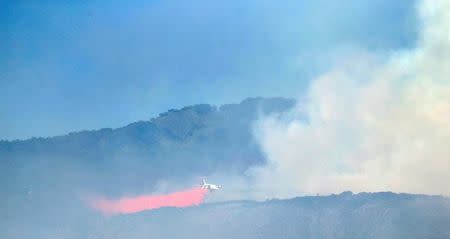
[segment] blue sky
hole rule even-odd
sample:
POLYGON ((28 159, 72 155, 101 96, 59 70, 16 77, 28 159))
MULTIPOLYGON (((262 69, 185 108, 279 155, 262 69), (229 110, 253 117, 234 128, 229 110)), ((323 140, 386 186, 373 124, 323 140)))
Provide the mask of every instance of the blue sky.
POLYGON ((261 0, 239 1, 174 0, 120 1, 15 1, 2 1, 0 15, 0 139, 21 139, 37 136, 51 136, 79 130, 122 126, 138 120, 146 120, 168 109, 199 103, 220 104, 238 102, 247 97, 256 96, 273 96, 298 97, 303 93, 313 77, 331 66, 338 55, 355 48, 379 52, 413 47, 416 37, 415 2, 410 0, 391 1, 387 0, 362 1, 358 0, 339 1, 335 0, 271 1, 261 0))

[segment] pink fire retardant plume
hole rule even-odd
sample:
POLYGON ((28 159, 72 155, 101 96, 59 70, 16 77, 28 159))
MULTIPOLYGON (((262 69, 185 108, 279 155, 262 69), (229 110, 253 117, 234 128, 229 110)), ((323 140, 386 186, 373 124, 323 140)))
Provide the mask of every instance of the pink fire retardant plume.
POLYGON ((92 200, 90 204, 93 208, 102 212, 109 215, 114 214, 124 214, 140 212, 141 211, 155 209, 163 207, 185 207, 189 206, 198 205, 202 203, 207 193, 207 189, 198 187, 189 190, 177 192, 165 195, 146 195, 128 198, 122 198, 117 200, 101 199, 92 200))

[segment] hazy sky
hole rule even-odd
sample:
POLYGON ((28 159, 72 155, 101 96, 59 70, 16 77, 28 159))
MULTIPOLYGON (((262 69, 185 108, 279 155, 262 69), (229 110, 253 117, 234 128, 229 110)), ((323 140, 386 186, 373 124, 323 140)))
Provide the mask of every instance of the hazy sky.
POLYGON ((233 0, 225 1, 177 0, 155 1, 25 1, 1 1, 0 11, 0 139, 20 139, 36 136, 51 136, 78 130, 122 126, 135 121, 148 119, 163 111, 191 104, 202 103, 218 104, 236 102, 250 96, 274 96, 297 97, 303 93, 310 80, 330 67, 342 55, 357 49, 364 49, 382 54, 393 49, 414 47, 417 29, 414 0, 339 1, 309 0, 297 1, 233 0))

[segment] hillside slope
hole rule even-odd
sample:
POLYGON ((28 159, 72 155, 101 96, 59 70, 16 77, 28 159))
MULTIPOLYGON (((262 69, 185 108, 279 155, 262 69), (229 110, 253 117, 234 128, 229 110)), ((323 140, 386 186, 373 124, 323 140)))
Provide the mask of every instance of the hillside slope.
POLYGON ((125 215, 107 218, 92 226, 88 234, 89 238, 194 238, 198 239, 217 238, 243 238, 247 239, 256 238, 313 238, 317 239, 324 238, 334 239, 371 238, 389 239, 408 238, 450 238, 450 198, 405 194, 395 194, 390 192, 353 194, 349 191, 338 195, 310 197, 302 197, 286 200, 274 200, 262 202, 243 201, 209 204, 197 207, 179 209, 169 208, 129 215, 125 215))
MULTIPOLYGON (((251 166, 263 163, 264 159, 252 135, 252 124, 262 115, 287 111, 295 104, 295 100, 280 98, 249 98, 238 104, 230 104, 217 107, 205 104, 190 106, 177 110, 171 110, 147 121, 141 121, 116 129, 105 129, 72 133, 61 136, 46 138, 36 138, 20 141, 0 141, 0 154, 3 188, 38 191, 47 184, 51 185, 61 181, 84 190, 87 188, 111 194, 134 193, 153 190, 158 180, 168 180, 174 182, 181 182, 191 177, 208 175, 218 171, 225 173, 241 173, 251 166)), ((53 185, 52 187, 66 187, 59 185, 53 185)))

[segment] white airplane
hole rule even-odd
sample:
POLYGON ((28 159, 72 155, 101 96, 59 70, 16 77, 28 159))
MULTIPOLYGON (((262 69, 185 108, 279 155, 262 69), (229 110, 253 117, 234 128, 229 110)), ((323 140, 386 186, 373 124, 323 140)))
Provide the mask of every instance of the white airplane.
POLYGON ((218 190, 222 187, 220 185, 212 184, 207 183, 206 180, 207 179, 202 179, 202 181, 201 188, 205 189, 209 189, 207 190, 212 191, 218 190))

